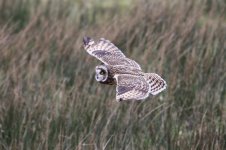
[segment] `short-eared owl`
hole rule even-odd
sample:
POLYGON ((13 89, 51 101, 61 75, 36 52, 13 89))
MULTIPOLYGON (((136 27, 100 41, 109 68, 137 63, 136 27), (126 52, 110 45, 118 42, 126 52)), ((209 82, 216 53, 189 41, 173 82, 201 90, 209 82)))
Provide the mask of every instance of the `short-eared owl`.
POLYGON ((96 66, 96 72, 95 79, 99 82, 105 84, 116 84, 116 100, 118 101, 135 99, 136 100, 141 100, 147 98, 150 94, 155 95, 166 89, 167 84, 160 76, 154 73, 146 73, 142 72, 141 68, 137 62, 128 58, 124 55, 120 49, 119 49, 112 43, 108 40, 102 38, 98 41, 95 41, 89 37, 84 37, 83 40, 84 45, 84 49, 91 55, 103 62, 103 65, 96 66))

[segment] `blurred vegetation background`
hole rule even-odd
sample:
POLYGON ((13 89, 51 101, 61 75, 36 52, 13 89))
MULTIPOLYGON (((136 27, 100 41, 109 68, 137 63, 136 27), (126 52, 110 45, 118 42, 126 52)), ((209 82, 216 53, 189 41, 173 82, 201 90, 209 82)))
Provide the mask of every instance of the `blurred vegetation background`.
POLYGON ((109 1, 91 0, 0 0, 0 149, 116 149, 138 150, 136 149, 226 149, 226 35, 226 0, 199 0, 195 1, 177 0, 163 0, 159 1, 149 0, 136 1, 136 0, 109 1), (84 35, 93 37, 97 39, 103 37, 112 41, 129 57, 141 64, 142 69, 146 72, 155 72, 161 75, 168 83, 167 90, 155 97, 150 97, 145 101, 132 101, 119 103, 115 101, 115 86, 101 85, 94 80, 94 68, 99 62, 85 52, 82 46, 82 39, 84 35))

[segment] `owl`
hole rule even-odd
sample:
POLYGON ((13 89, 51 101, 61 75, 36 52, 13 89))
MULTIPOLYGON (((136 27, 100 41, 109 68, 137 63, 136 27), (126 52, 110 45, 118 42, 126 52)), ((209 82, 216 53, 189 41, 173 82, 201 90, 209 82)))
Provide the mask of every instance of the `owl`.
POLYGON ((96 81, 101 82, 99 83, 105 84, 116 85, 116 101, 131 100, 142 100, 146 98, 150 95, 155 95, 166 89, 167 85, 165 81, 161 77, 155 73, 144 73, 141 68, 139 64, 133 60, 128 58, 123 54, 121 50, 108 40, 102 38, 98 41, 94 41, 91 37, 83 37, 83 43, 84 49, 91 55, 95 57, 103 63, 100 65, 96 66, 95 71, 96 72, 95 77, 96 81))

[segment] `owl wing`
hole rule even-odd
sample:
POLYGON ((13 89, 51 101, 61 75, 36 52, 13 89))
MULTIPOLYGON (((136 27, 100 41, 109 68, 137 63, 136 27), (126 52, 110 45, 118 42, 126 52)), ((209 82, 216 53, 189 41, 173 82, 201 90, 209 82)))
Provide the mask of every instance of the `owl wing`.
POLYGON ((125 56, 120 49, 119 49, 112 43, 110 41, 103 38, 101 38, 98 42, 94 42, 94 40, 90 38, 86 37, 84 37, 83 42, 84 42, 84 46, 87 52, 91 55, 95 57, 107 65, 113 65, 111 66, 117 65, 121 65, 133 67, 138 69, 141 70, 141 68, 138 63, 133 60, 130 59, 125 56))
POLYGON ((158 74, 154 73, 145 73, 144 77, 149 85, 149 93, 153 95, 156 95, 166 89, 167 85, 165 80, 161 78, 158 74))
POLYGON ((138 100, 145 99, 149 94, 149 85, 146 81, 142 76, 138 76, 126 74, 120 74, 122 75, 117 74, 113 77, 115 78, 117 83, 116 92, 116 100, 118 101, 125 100, 129 100, 133 99, 138 100))

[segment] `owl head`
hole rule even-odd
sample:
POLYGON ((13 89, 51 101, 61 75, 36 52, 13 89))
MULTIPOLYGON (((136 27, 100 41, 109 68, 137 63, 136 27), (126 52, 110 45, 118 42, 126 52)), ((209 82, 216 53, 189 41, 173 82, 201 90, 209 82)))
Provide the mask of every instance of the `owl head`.
POLYGON ((95 43, 93 39, 89 37, 84 37, 83 40, 84 48, 87 49, 87 48, 95 43))
POLYGON ((108 78, 108 70, 106 66, 104 65, 98 65, 100 66, 96 66, 95 72, 96 71, 95 79, 99 82, 105 82, 108 78))

